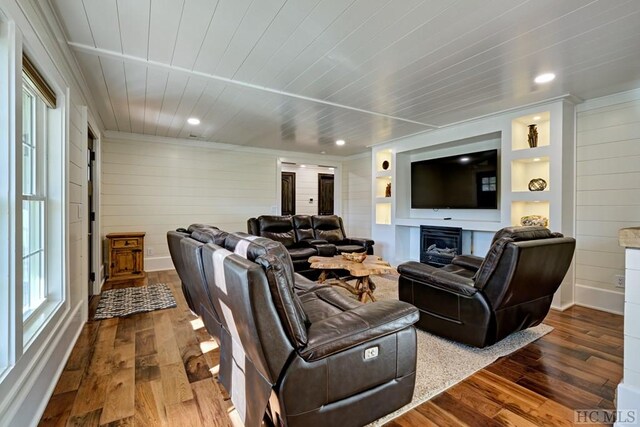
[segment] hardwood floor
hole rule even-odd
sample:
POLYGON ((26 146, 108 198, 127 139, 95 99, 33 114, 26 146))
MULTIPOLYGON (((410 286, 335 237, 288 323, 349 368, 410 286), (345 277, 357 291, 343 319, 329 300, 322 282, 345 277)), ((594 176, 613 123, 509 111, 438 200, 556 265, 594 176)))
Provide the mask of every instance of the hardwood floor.
MULTIPOLYGON (((41 426, 152 426, 156 425, 231 426, 233 415, 229 396, 215 380, 219 358, 218 346, 207 334, 199 320, 191 314, 182 296, 179 279, 174 271, 148 273, 148 283, 168 283, 172 288, 178 304, 176 308, 99 321, 90 321, 85 325, 40 422, 41 426)), ((556 328, 551 333, 487 367, 441 394, 387 424, 391 427, 424 425, 515 426, 573 426, 575 409, 599 408, 613 409, 615 389, 622 376, 623 334, 623 317, 581 307, 574 307, 564 312, 552 311, 544 322, 556 328)), ((145 284, 139 281, 115 286, 120 287, 145 284)), ((95 311, 96 302, 92 301, 90 319, 95 311)))

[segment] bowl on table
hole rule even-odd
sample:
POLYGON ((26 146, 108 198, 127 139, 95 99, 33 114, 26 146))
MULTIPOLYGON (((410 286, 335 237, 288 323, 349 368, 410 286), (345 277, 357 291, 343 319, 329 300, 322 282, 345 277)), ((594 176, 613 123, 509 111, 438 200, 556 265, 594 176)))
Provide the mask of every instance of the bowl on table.
POLYGON ((366 259, 367 255, 366 253, 360 253, 355 252, 351 253, 343 253, 342 256, 346 260, 354 262, 361 263, 366 259))

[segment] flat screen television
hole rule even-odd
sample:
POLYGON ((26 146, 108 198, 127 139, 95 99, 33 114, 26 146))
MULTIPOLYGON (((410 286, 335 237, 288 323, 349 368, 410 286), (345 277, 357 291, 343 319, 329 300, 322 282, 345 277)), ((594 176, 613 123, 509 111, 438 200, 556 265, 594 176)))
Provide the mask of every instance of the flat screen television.
POLYGON ((411 163, 411 208, 416 209, 497 209, 499 184, 497 172, 498 168, 498 158, 497 149, 483 151, 425 160, 411 163))

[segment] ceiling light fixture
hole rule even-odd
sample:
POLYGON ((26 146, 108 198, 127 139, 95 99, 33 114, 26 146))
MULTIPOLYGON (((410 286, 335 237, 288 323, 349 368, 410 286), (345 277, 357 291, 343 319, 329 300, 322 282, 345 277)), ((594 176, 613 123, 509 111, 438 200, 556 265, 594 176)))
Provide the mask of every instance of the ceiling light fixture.
POLYGON ((341 140, 336 140, 336 145, 341 146, 345 145, 345 140, 339 139, 341 140))
POLYGON ((326 151, 321 151, 320 154, 326 154, 326 151))
POLYGON ((198 118, 192 117, 190 118, 188 118, 187 122, 191 125, 198 125, 200 124, 200 120, 198 118))
POLYGON ((461 157, 460 160, 461 162, 465 163, 471 160, 470 159, 469 157, 461 157))
POLYGON ((302 168, 306 168, 306 165, 303 164, 299 166, 302 168))
POLYGON ((332 167, 327 168, 331 171, 334 171, 334 168, 332 167))
POLYGON ((555 74, 551 73, 543 73, 545 74, 541 74, 536 77, 535 76, 534 82, 538 84, 542 84, 550 82, 556 78, 555 74))
POLYGON ((538 162, 542 159, 538 158, 533 158, 534 163, 535 162, 538 162))
POLYGON ((541 116, 534 116, 533 119, 535 121, 540 120, 541 118, 541 116))

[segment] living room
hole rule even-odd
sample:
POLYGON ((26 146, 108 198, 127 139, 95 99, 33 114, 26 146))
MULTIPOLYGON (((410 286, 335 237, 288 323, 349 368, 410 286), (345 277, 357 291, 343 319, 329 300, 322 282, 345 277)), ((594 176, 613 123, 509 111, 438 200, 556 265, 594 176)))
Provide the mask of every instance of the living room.
MULTIPOLYGON (((537 385, 522 386, 539 407, 563 406, 563 422, 574 423, 574 409, 613 410, 619 382, 636 384, 640 368, 625 363, 638 342, 631 324, 637 313, 625 311, 625 299, 638 285, 618 236, 621 229, 640 226, 638 126, 640 119, 639 6, 634 2, 497 2, 490 4, 462 2, 122 1, 0 0, 0 37, 2 152, 0 169, 8 172, 0 190, 2 205, 0 264, 3 276, 0 303, 0 424, 29 425, 63 422, 97 410, 43 416, 50 400, 76 399, 83 375, 65 387, 56 385, 77 348, 111 321, 94 321, 90 299, 104 290, 109 275, 107 234, 145 232, 142 256, 148 281, 178 283, 167 240, 167 232, 201 222, 231 232, 247 232, 248 218, 285 213, 282 208, 283 172, 292 173, 310 189, 296 193, 296 214, 321 214, 315 176, 333 175, 333 213, 342 218, 345 236, 375 240, 373 252, 394 267, 421 259, 421 226, 461 228, 461 253, 485 258, 497 231, 533 215, 551 230, 576 239, 575 255, 544 322, 555 328, 522 352, 526 361, 553 351, 548 366, 502 361, 503 372, 544 375, 537 385), (53 94, 46 127, 51 137, 46 163, 33 166, 47 173, 47 277, 42 306, 25 316, 21 286, 29 272, 14 256, 24 250, 18 232, 27 221, 20 209, 21 156, 34 146, 23 145, 23 54, 33 63, 31 94, 40 99, 39 77, 53 94), (495 206, 450 207, 450 201, 420 206, 413 196, 412 169, 420 163, 486 152, 495 151, 495 190, 495 206), (555 400, 539 383, 569 382, 568 394, 599 386, 602 402, 585 399, 582 407, 555 400), (553 72, 555 79, 537 84, 535 77, 553 72), (314 176, 304 182, 305 168, 314 176), (535 145, 528 141, 535 129, 535 145)), ((474 404, 446 405, 453 392, 470 386, 466 383, 391 422, 403 426, 433 418, 446 407, 452 423, 468 422, 464 412, 474 404)), ((534 422, 503 406, 488 417, 498 424, 534 422)), ((216 389, 215 401, 230 405, 223 389, 216 389)), ((398 277, 383 275, 376 283, 380 284, 398 277)), ((37 191, 21 200, 39 201, 37 191)), ((104 416, 99 424, 120 420, 104 416)), ((178 307, 187 307, 178 292, 178 307)))

